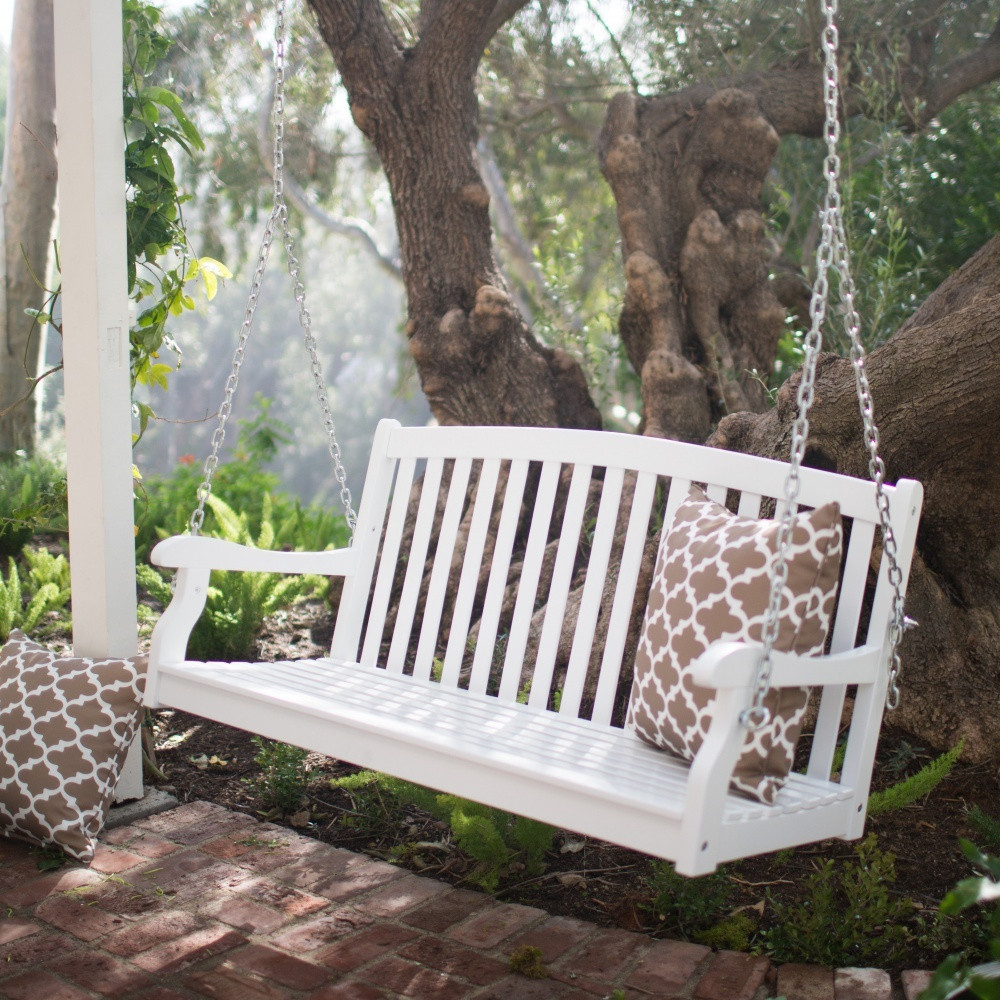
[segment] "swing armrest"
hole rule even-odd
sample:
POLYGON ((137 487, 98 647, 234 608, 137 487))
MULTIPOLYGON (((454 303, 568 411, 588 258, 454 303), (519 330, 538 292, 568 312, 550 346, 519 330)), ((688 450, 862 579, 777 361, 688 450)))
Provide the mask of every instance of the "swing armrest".
POLYGON ((203 536, 175 536, 159 542, 152 551, 151 562, 164 568, 271 572, 285 574, 306 574, 350 576, 356 571, 357 551, 354 547, 317 552, 299 551, 275 551, 242 545, 222 539, 203 536))
MULTIPOLYGON (((828 685, 863 684, 873 683, 877 678, 884 652, 883 648, 875 645, 865 645, 843 653, 815 656, 774 652, 772 656, 773 669, 770 683, 772 687, 816 687, 828 685)), ((693 665, 693 680, 700 686, 717 689, 751 686, 762 651, 761 643, 733 642, 714 643, 693 665)))

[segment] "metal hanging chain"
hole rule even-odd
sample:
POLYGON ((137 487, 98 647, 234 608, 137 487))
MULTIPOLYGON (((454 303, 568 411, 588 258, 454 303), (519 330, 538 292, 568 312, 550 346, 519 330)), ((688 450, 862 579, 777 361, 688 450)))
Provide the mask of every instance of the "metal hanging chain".
POLYGON ((892 620, 889 628, 890 666, 886 705, 890 710, 898 706, 900 666, 898 644, 908 623, 903 610, 902 573, 898 563, 896 542, 889 518, 889 500, 884 488, 885 468, 879 453, 879 438, 865 365, 865 353, 860 338, 860 319, 856 305, 856 289, 850 271, 839 184, 841 164, 838 149, 840 134, 839 108, 840 82, 837 55, 839 35, 835 22, 838 0, 824 0, 826 25, 821 38, 824 57, 824 91, 826 156, 823 167, 826 184, 820 215, 821 235, 816 255, 816 273, 810 301, 811 326, 804 342, 804 362, 797 396, 798 412, 792 431, 791 457, 785 486, 784 507, 779 527, 777 554, 764 628, 762 655, 755 675, 751 705, 740 714, 741 725, 753 732, 771 722, 771 712, 764 702, 771 685, 773 648, 778 636, 781 599, 787 581, 789 552, 800 487, 800 471, 805 452, 809 426, 808 414, 815 397, 815 375, 829 293, 829 272, 832 266, 837 272, 844 309, 844 328, 851 342, 851 356, 859 404, 869 456, 869 470, 876 489, 876 500, 883 537, 883 553, 888 562, 888 579, 894 591, 892 620))
POLYGON ((333 462, 335 477, 340 487, 340 497, 353 540, 356 518, 343 464, 327 390, 313 332, 293 237, 288 222, 288 213, 283 184, 285 114, 284 109, 285 57, 285 0, 277 0, 275 38, 275 74, 273 108, 273 206, 265 226, 243 320, 215 430, 212 437, 210 453, 204 465, 204 477, 197 491, 197 505, 189 520, 190 534, 199 535, 205 516, 205 506, 212 489, 212 484, 238 384, 276 225, 280 226, 295 300, 299 308, 298 316, 310 362, 311 372, 328 439, 328 449, 333 462))

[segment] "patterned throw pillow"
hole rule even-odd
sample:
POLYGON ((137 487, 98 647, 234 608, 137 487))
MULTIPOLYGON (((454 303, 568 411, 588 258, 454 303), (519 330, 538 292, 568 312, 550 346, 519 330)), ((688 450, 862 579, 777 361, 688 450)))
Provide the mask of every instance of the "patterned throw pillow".
POLYGON ((41 844, 58 846, 71 856, 87 863, 94 855, 94 839, 100 831, 127 751, 138 729, 145 676, 145 657, 97 660, 59 656, 29 640, 23 633, 14 630, 0 652, 0 832, 41 844))
MULTIPOLYGON (((694 758, 708 731, 715 694, 693 683, 691 665, 715 640, 761 641, 770 592, 770 576, 777 554, 779 522, 739 517, 708 498, 700 488, 693 487, 661 541, 637 656, 627 724, 640 738, 689 760, 694 758)), ((823 652, 836 597, 842 549, 842 525, 837 502, 796 515, 788 563, 788 575, 775 650, 813 655, 823 652)), ((771 803, 791 768, 809 693, 805 687, 769 691, 766 702, 772 713, 771 724, 748 735, 732 779, 733 788, 765 803, 771 803)))

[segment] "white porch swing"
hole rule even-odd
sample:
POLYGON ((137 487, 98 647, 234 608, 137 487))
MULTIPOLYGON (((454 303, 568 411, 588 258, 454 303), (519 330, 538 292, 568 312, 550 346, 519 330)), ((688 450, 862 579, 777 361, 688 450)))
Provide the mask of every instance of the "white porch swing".
POLYGON ((353 514, 288 225, 283 192, 284 0, 277 0, 274 209, 270 215, 190 534, 158 544, 152 561, 177 570, 174 598, 153 632, 145 704, 172 707, 668 859, 685 875, 705 873, 727 860, 833 837, 861 836, 883 706, 898 702, 899 642, 904 627, 903 598, 917 531, 923 488, 912 480, 885 485, 845 244, 839 189, 836 0, 825 5, 826 189, 809 330, 789 464, 665 440, 610 433, 538 428, 406 428, 384 420, 376 432, 357 518, 353 514), (778 531, 762 642, 716 642, 692 665, 696 684, 716 692, 707 736, 690 763, 643 742, 613 719, 626 639, 651 520, 662 512, 665 535, 694 482, 719 504, 737 504, 740 517, 754 520, 774 500, 778 531), (275 226, 280 224, 337 477, 354 538, 348 549, 320 552, 270 552, 198 536, 275 226), (203 608, 211 569, 338 575, 345 581, 329 657, 303 661, 228 664, 187 660, 186 641, 203 608), (873 482, 802 467, 831 266, 838 271, 873 482), (798 507, 816 508, 835 500, 850 530, 826 653, 810 656, 773 650, 787 603, 786 582, 798 507), (820 689, 821 701, 806 774, 789 773, 770 805, 735 793, 729 784, 745 738, 772 725, 769 692, 804 687, 820 689), (507 581, 529 480, 534 494, 518 580, 507 581), (564 634, 571 579, 584 559, 587 571, 571 636, 564 634), (846 750, 839 776, 831 773, 849 686, 855 688, 846 750), (426 463, 412 532, 405 521, 418 463, 426 463), (879 567, 870 604, 865 601, 870 565, 879 567), (545 622, 532 633, 534 609, 544 599, 545 622), (455 592, 450 617, 444 613, 450 580, 455 592), (558 496, 563 502, 560 525, 551 524, 558 496), (588 496, 600 491, 596 510, 588 510, 588 496), (858 636, 864 604, 868 631, 858 636), (554 543, 554 564, 543 559, 554 543))

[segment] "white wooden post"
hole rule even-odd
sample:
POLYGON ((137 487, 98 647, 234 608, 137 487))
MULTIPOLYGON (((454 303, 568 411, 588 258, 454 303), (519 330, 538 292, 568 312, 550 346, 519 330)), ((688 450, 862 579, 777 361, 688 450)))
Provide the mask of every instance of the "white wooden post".
MULTIPOLYGON (((91 657, 133 655, 137 647, 132 478, 122 85, 122 0, 54 0, 58 150, 58 211, 62 292, 66 438, 74 652, 91 657)), ((134 745, 116 794, 117 800, 142 798, 141 754, 134 745)))

